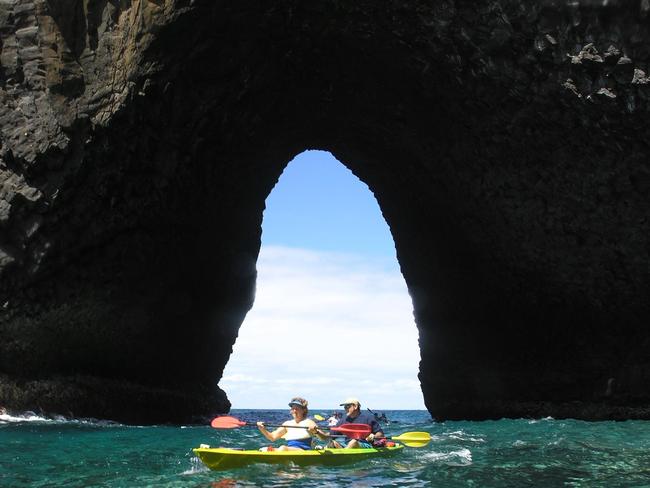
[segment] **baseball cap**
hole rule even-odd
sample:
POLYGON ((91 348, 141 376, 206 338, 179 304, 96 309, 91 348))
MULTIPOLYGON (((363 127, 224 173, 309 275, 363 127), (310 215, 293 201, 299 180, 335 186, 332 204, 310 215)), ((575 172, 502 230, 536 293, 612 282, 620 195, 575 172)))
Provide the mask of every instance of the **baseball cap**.
POLYGON ((340 406, 342 406, 350 404, 355 404, 359 406, 360 406, 360 401, 356 398, 352 397, 348 397, 350 398, 346 398, 341 404, 340 402, 340 406))

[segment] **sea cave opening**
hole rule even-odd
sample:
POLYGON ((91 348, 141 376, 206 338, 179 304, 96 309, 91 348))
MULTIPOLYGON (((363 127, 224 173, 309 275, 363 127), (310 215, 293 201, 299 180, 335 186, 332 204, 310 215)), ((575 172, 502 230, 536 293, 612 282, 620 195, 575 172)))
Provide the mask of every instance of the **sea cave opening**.
POLYGON ((397 260, 392 235, 374 196, 367 186, 329 152, 310 150, 297 155, 287 166, 266 201, 262 227, 262 244, 257 263, 256 301, 244 321, 219 385, 227 394, 234 408, 285 408, 287 399, 297 395, 308 399, 311 406, 325 410, 335 409, 343 398, 354 396, 360 399, 365 409, 425 409, 418 375, 420 354, 412 303, 397 260))

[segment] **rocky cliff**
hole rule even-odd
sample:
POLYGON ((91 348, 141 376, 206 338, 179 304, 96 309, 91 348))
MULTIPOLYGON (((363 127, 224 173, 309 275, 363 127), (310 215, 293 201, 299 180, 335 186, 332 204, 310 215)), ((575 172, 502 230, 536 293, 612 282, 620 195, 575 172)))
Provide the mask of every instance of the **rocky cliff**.
POLYGON ((8 406, 135 421, 181 421, 229 409, 225 394, 216 388, 242 320, 252 305, 264 202, 288 161, 305 148, 329 149, 373 190, 393 234, 402 270, 413 300, 422 356, 420 378, 427 408, 436 419, 551 415, 584 418, 650 418, 650 336, 645 327, 650 317, 650 180, 648 115, 650 95, 650 6, 647 1, 522 2, 509 0, 352 2, 279 0, 275 2, 191 0, 5 0, 0 6, 0 401, 8 406))

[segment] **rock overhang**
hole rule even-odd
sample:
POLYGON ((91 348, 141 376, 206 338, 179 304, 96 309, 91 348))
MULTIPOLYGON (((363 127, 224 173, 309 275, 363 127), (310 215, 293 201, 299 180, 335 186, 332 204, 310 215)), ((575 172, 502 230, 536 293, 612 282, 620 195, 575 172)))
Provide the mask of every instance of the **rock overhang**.
MULTIPOLYGON (((276 4, 136 1, 117 6, 109 3, 73 11, 57 2, 35 2, 31 7, 6 4, 3 17, 2 192, 0 196, 2 303, 0 369, 12 384, 88 375, 211 399, 217 410, 228 408, 225 399, 206 393, 220 376, 245 313, 252 304, 263 203, 290 157, 307 148, 327 149, 371 187, 394 236, 400 264, 413 299, 422 355, 420 378, 427 406, 435 418, 476 418, 549 414, 590 418, 646 415, 649 364, 646 357, 649 277, 647 129, 647 40, 644 5, 528 5, 507 1, 337 5, 330 2, 276 4)), ((109 406, 76 400, 89 414, 113 414, 109 406)), ((35 401, 17 393, 7 402, 35 401)))

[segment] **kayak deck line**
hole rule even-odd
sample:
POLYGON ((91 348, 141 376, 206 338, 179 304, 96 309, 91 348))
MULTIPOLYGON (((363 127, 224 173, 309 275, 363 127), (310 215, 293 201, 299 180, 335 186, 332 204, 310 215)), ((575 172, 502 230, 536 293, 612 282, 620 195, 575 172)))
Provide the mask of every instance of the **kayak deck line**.
POLYGON ((402 450, 405 446, 398 445, 391 447, 351 449, 335 448, 327 448, 315 450, 295 451, 275 451, 244 450, 222 447, 216 448, 204 447, 194 448, 193 451, 200 460, 211 470, 219 470, 235 468, 257 463, 276 464, 293 463, 300 466, 319 465, 332 466, 346 464, 366 459, 385 456, 394 454, 402 450))

